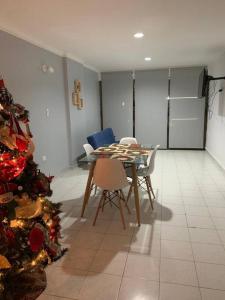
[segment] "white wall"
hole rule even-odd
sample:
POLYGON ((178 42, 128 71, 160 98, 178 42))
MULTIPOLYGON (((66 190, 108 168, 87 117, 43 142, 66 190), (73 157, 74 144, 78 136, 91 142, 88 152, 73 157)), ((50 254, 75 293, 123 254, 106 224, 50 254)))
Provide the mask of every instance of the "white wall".
MULTIPOLYGON (((211 109, 213 113, 212 112, 212 116, 208 116, 207 140, 206 147, 207 151, 216 159, 221 166, 225 169, 225 90, 221 93, 217 93, 214 99, 213 105, 211 109)), ((224 55, 219 58, 208 66, 209 74, 216 77, 221 76, 225 76, 225 52, 224 55)), ((225 80, 221 80, 217 82, 215 91, 218 91, 221 87, 225 86, 225 80)), ((211 82, 210 87, 210 93, 212 93, 213 82, 211 82)))

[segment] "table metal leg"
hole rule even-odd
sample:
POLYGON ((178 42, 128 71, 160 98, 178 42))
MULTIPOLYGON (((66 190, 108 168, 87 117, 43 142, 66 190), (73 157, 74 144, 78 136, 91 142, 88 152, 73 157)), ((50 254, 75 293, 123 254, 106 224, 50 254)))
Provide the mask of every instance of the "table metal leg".
POLYGON ((138 185, 137 174, 136 169, 136 165, 134 164, 132 164, 132 178, 133 176, 132 180, 134 181, 132 181, 134 189, 135 202, 136 210, 136 214, 137 218, 138 226, 140 226, 140 204, 139 200, 138 185))
POLYGON ((92 162, 90 166, 88 178, 85 191, 83 202, 81 214, 81 217, 83 217, 85 209, 89 199, 90 195, 92 189, 91 189, 93 174, 96 162, 94 162, 96 161, 92 162))

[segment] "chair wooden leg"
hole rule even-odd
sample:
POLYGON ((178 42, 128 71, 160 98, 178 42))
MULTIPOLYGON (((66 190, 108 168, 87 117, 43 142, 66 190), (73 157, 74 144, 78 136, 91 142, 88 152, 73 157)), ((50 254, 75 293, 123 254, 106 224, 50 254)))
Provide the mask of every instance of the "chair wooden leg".
POLYGON ((97 186, 92 182, 91 187, 91 191, 94 190, 94 195, 96 195, 97 190, 97 186))
POLYGON ((98 207, 96 213, 93 224, 93 226, 95 226, 98 215, 101 208, 101 203, 106 200, 104 200, 105 198, 105 191, 103 191, 100 199, 98 207))
POLYGON ((85 216, 84 215, 84 213, 86 206, 87 206, 91 191, 91 187, 93 175, 94 170, 96 162, 93 162, 91 165, 89 172, 88 178, 85 190, 85 193, 83 201, 82 209, 81 213, 81 217, 85 216))
POLYGON ((134 183, 131 183, 128 194, 126 202, 127 204, 128 202, 132 192, 133 184, 134 183))
POLYGON ((155 199, 155 195, 153 190, 150 176, 147 176, 149 183, 150 189, 153 196, 153 199, 155 199))
POLYGON ((153 204, 153 200, 152 202, 150 187, 148 179, 148 177, 144 177, 147 189, 147 190, 149 197, 150 202, 152 210, 154 209, 153 204))
POLYGON ((95 185, 94 195, 96 195, 97 191, 97 186, 95 185))
POLYGON ((136 214, 138 226, 140 226, 141 222, 140 221, 140 202, 139 198, 138 183, 138 179, 137 172, 135 164, 132 164, 132 177, 133 181, 132 181, 134 189, 134 198, 135 202, 136 214))
POLYGON ((121 204, 121 200, 119 196, 118 195, 118 200, 120 212, 122 222, 124 230, 125 229, 126 229, 125 221, 123 211, 122 205, 121 204))
POLYGON ((128 205, 123 192, 124 191, 120 190, 121 197, 124 202, 125 206, 127 209, 129 214, 131 214, 131 212, 128 205))

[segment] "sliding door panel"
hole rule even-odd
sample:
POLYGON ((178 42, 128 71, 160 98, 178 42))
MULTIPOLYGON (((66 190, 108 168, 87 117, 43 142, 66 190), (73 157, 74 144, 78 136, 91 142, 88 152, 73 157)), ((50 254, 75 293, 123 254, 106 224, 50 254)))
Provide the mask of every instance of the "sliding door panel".
POLYGON ((189 67, 187 68, 178 68, 170 69, 170 104, 169 137, 169 148, 203 148, 204 126, 205 99, 198 99, 199 83, 199 77, 204 67, 189 67))
POLYGON ((170 99, 170 119, 169 142, 169 148, 196 148, 203 149, 204 124, 205 100, 204 98, 200 99, 170 99))
POLYGON ((139 71, 135 72, 135 130, 137 139, 140 143, 153 145, 160 144, 161 148, 167 148, 167 119, 168 99, 167 101, 168 93, 168 69, 165 70, 157 70, 139 71))
POLYGON ((102 73, 102 97, 103 119, 103 128, 111 127, 118 140, 123 137, 128 136, 133 136, 133 83, 132 72, 112 72, 108 73, 102 73))

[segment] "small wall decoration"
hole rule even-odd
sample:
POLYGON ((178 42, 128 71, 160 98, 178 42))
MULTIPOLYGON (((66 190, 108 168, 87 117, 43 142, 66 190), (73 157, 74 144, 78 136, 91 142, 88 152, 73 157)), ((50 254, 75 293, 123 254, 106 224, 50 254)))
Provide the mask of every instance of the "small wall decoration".
POLYGON ((74 83, 74 92, 72 94, 72 99, 73 105, 75 105, 78 109, 82 109, 84 106, 83 100, 80 96, 81 90, 81 82, 79 80, 75 80, 74 83))

